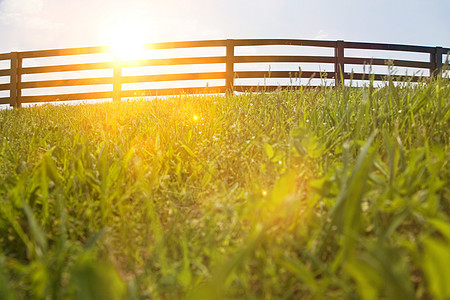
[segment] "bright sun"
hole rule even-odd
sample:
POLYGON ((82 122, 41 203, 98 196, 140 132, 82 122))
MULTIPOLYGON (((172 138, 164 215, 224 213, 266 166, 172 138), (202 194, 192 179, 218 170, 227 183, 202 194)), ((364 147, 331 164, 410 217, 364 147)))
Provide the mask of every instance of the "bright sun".
POLYGON ((144 42, 145 38, 143 28, 143 24, 129 20, 125 21, 121 21, 116 24, 110 28, 110 43, 113 54, 122 60, 131 60, 142 59, 144 55, 145 51, 145 44, 144 42))

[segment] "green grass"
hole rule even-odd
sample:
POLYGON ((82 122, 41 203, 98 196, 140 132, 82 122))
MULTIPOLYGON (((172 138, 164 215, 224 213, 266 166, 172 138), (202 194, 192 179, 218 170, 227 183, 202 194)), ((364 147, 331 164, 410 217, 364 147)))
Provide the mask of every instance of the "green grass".
POLYGON ((0 299, 218 299, 222 298, 267 299, 360 299, 449 299, 450 288, 446 281, 450 274, 450 233, 449 152, 450 84, 445 80, 435 80, 429 84, 338 89, 320 88, 234 96, 175 97, 164 100, 58 106, 46 106, 0 111, 0 299))

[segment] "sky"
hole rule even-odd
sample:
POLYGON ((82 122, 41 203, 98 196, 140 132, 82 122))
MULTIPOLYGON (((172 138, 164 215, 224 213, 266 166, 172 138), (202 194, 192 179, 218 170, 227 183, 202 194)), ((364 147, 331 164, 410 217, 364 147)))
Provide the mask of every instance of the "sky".
POLYGON ((450 1, 446 0, 321 0, 240 0, 126 0, 0 0, 0 53, 16 51, 74 47, 110 45, 113 38, 118 39, 119 32, 133 30, 145 42, 238 38, 280 38, 337 40, 377 42, 450 47, 450 19, 448 15, 450 8, 450 1))
MULTIPOLYGON (((189 41, 215 39, 251 39, 262 38, 336 40, 450 47, 450 19, 448 15, 450 8, 449 0, 268 0, 0 0, 0 54, 15 51, 40 50, 75 47, 133 45, 124 49, 134 59, 139 59, 138 43, 146 43, 172 41, 189 41)), ((156 66, 123 69, 123 75, 127 76, 165 73, 208 72, 224 71, 225 64, 211 64, 209 65, 156 66)), ((276 70, 293 71, 334 72, 334 64, 234 64, 235 71, 259 70, 264 71, 276 70)), ((308 50, 280 48, 272 49, 248 49, 242 47, 234 50, 236 55, 286 55, 317 55, 334 56, 333 50, 314 47, 308 50)), ((93 77, 112 77, 112 69, 102 70, 22 75, 22 81, 31 81, 93 77)), ((136 83, 122 85, 122 89, 146 89, 167 87, 210 86, 224 86, 224 79, 216 80, 136 83)), ((22 96, 111 90, 109 85, 22 89, 22 96)), ((23 62, 25 67, 52 64, 69 64, 95 61, 81 61, 80 56, 68 57, 48 58, 28 59, 23 62)), ((429 54, 392 53, 382 58, 429 61, 429 54)), ((234 83, 238 85, 257 85, 266 84, 266 79, 250 79, 236 78, 234 83)), ((225 55, 222 49, 198 49, 201 55, 225 55)), ((277 85, 290 84, 290 79, 269 78, 267 84, 277 85)), ((345 72, 366 72, 363 66, 346 66, 345 72)), ((373 70, 385 75, 389 70, 384 65, 373 70)), ((0 69, 9 68, 9 61, 3 60, 0 64, 0 69)), ((345 55, 360 56, 352 49, 346 49, 345 55)), ((424 72, 427 77, 428 70, 404 70, 397 72, 424 72)), ((0 76, 0 84, 9 82, 9 76, 0 76)), ((9 90, 0 91, 0 97, 9 97, 9 90)), ((85 58, 95 60, 99 59, 112 60, 111 55, 105 58, 85 58)), ((155 53, 147 53, 148 58, 157 58, 155 53)), ((195 56, 195 52, 176 55, 195 56)), ((378 55, 368 51, 369 58, 378 55)))

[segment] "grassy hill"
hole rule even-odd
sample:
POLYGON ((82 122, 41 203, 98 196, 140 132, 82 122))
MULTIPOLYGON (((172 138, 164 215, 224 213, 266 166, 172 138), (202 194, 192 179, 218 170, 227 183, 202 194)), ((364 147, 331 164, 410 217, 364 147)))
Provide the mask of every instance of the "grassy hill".
POLYGON ((0 112, 0 299, 179 299, 237 299, 318 299, 322 298, 367 299, 449 299, 450 287, 446 281, 450 273, 450 233, 449 152, 450 83, 439 80, 423 85, 409 84, 379 88, 313 88, 295 91, 227 96, 180 96, 163 100, 60 106, 48 105, 0 112))

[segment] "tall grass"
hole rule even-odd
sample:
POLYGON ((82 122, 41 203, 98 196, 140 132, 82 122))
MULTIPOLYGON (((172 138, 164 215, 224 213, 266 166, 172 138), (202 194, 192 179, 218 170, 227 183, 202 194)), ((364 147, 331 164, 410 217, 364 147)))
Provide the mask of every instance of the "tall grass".
POLYGON ((272 93, 219 96, 182 96, 161 100, 62 106, 47 105, 0 112, 0 299, 141 299, 152 298, 161 299, 276 298, 449 299, 450 289, 446 282, 450 268, 449 122, 450 112, 450 86, 447 80, 434 80, 428 84, 334 89, 322 87, 272 93))

